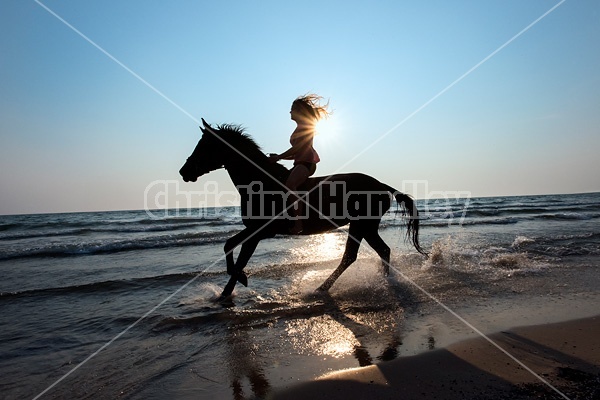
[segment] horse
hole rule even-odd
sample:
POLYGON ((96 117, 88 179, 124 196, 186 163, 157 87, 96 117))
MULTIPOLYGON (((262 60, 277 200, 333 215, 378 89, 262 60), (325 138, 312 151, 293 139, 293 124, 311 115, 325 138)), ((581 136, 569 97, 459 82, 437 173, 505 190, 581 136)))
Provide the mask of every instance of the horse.
POLYGON ((201 138, 179 172, 185 182, 194 182, 200 177, 214 170, 225 168, 240 195, 243 230, 227 240, 224 247, 227 272, 230 277, 219 298, 224 301, 232 294, 237 282, 248 285, 248 277, 242 269, 246 266, 260 241, 278 235, 289 235, 294 218, 303 218, 303 229, 300 235, 310 235, 328 232, 349 224, 346 246, 340 263, 330 276, 318 287, 317 291, 328 291, 337 279, 356 259, 360 244, 363 239, 373 248, 380 258, 384 275, 389 275, 390 248, 379 235, 378 230, 381 219, 391 206, 393 195, 399 205, 401 214, 405 220, 407 241, 411 242, 418 253, 428 256, 419 243, 419 213, 411 197, 365 174, 359 173, 347 173, 321 177, 310 177, 295 193, 290 193, 284 184, 290 171, 283 165, 271 162, 251 136, 247 135, 241 126, 229 124, 218 125, 214 128, 202 118, 201 138), (289 209, 296 206, 299 201, 306 202, 302 214, 290 213, 289 209), (234 261, 233 250, 241 244, 238 256, 234 261))

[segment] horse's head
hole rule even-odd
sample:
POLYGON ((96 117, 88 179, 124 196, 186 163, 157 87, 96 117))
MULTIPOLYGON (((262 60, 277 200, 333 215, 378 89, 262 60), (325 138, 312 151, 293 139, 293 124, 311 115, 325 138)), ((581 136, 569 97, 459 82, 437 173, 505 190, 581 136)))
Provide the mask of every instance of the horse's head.
POLYGON ((196 147, 179 172, 185 182, 195 182, 201 176, 209 172, 223 167, 224 146, 226 146, 218 136, 218 132, 214 129, 202 119, 204 127, 200 128, 203 134, 196 147))

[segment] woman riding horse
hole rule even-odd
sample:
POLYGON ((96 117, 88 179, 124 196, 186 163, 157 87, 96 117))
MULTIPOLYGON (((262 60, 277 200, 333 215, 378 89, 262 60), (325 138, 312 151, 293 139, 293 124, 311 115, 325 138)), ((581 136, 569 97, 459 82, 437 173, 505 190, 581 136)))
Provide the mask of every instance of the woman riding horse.
MULTIPOLYGON (((232 125, 220 125, 215 129, 203 120, 203 135, 193 152, 179 171, 185 182, 195 181, 201 176, 219 168, 225 168, 241 196, 240 208, 245 229, 227 240, 224 248, 228 273, 231 277, 219 297, 224 300, 231 295, 237 282, 247 285, 247 277, 243 270, 261 240, 280 234, 289 234, 289 217, 286 204, 289 190, 284 183, 288 180, 289 172, 283 165, 271 162, 256 143, 239 127, 232 125), (234 249, 242 245, 236 261, 233 254, 234 249)), ((345 250, 340 264, 319 288, 324 291, 328 290, 345 269, 356 260, 359 247, 363 239, 380 255, 384 274, 388 274, 390 265, 390 249, 380 236, 378 230, 381 219, 391 206, 394 197, 405 218, 407 237, 419 253, 426 254, 419 244, 419 213, 411 197, 372 177, 361 173, 349 173, 309 178, 302 187, 305 193, 300 201, 306 203, 307 212, 302 226, 304 235, 324 233, 349 224, 348 237, 345 250)))
POLYGON ((313 140, 315 133, 316 124, 322 117, 326 117, 330 114, 327 109, 327 104, 322 106, 318 102, 323 98, 314 94, 309 94, 296 98, 292 104, 290 112, 292 120, 296 122, 297 126, 290 138, 291 148, 280 154, 271 154, 269 158, 270 162, 276 162, 282 159, 294 160, 294 165, 286 181, 285 185, 289 189, 291 196, 295 203, 290 210, 290 214, 295 220, 295 224, 290 230, 290 234, 299 234, 303 231, 302 220, 304 207, 304 203, 298 199, 296 192, 299 186, 315 173, 316 169, 316 165, 320 160, 319 156, 313 146, 313 140))

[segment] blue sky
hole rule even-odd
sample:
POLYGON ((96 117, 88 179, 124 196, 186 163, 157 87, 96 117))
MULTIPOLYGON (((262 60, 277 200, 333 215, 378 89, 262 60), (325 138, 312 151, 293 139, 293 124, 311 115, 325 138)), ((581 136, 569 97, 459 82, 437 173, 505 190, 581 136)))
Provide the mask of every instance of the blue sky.
POLYGON ((179 180, 181 190, 201 190, 205 182, 215 181, 222 192, 234 189, 223 171, 212 173, 194 184, 181 182, 178 171, 200 137, 195 119, 244 125, 266 152, 284 152, 294 125, 288 116, 292 99, 307 92, 317 92, 331 101, 333 131, 316 137, 316 145, 322 160, 317 174, 363 171, 399 189, 407 181, 427 181, 427 192, 462 191, 477 196, 511 195, 600 191, 598 151, 600 145, 600 2, 593 0, 568 0, 414 115, 415 111, 549 10, 560 0, 500 1, 313 1, 296 2, 190 1, 160 2, 132 1, 68 1, 46 0, 42 3, 178 105, 174 106, 34 1, 5 0, 0 3, 0 214, 132 209, 144 208, 144 191, 154 180, 179 180), (386 136, 358 157, 354 157, 387 132, 386 136))

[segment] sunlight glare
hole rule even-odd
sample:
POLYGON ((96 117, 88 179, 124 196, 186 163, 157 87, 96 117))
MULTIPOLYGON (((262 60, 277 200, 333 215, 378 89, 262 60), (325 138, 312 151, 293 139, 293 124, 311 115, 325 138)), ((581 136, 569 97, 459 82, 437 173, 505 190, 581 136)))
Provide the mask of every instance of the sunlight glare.
POLYGON ((338 122, 334 115, 327 117, 318 121, 316 127, 316 132, 315 141, 322 143, 333 143, 336 141, 339 131, 338 122))
POLYGON ((303 319, 286 322, 286 330, 289 342, 301 354, 315 354, 328 356, 339 358, 351 354, 354 350, 360 344, 354 334, 347 328, 327 315, 313 317, 307 320, 303 319))
POLYGON ((294 248, 291 250, 295 257, 302 260, 302 262, 317 262, 326 261, 339 258, 343 252, 345 241, 344 236, 338 232, 332 232, 313 236, 308 239, 305 245, 294 248))

